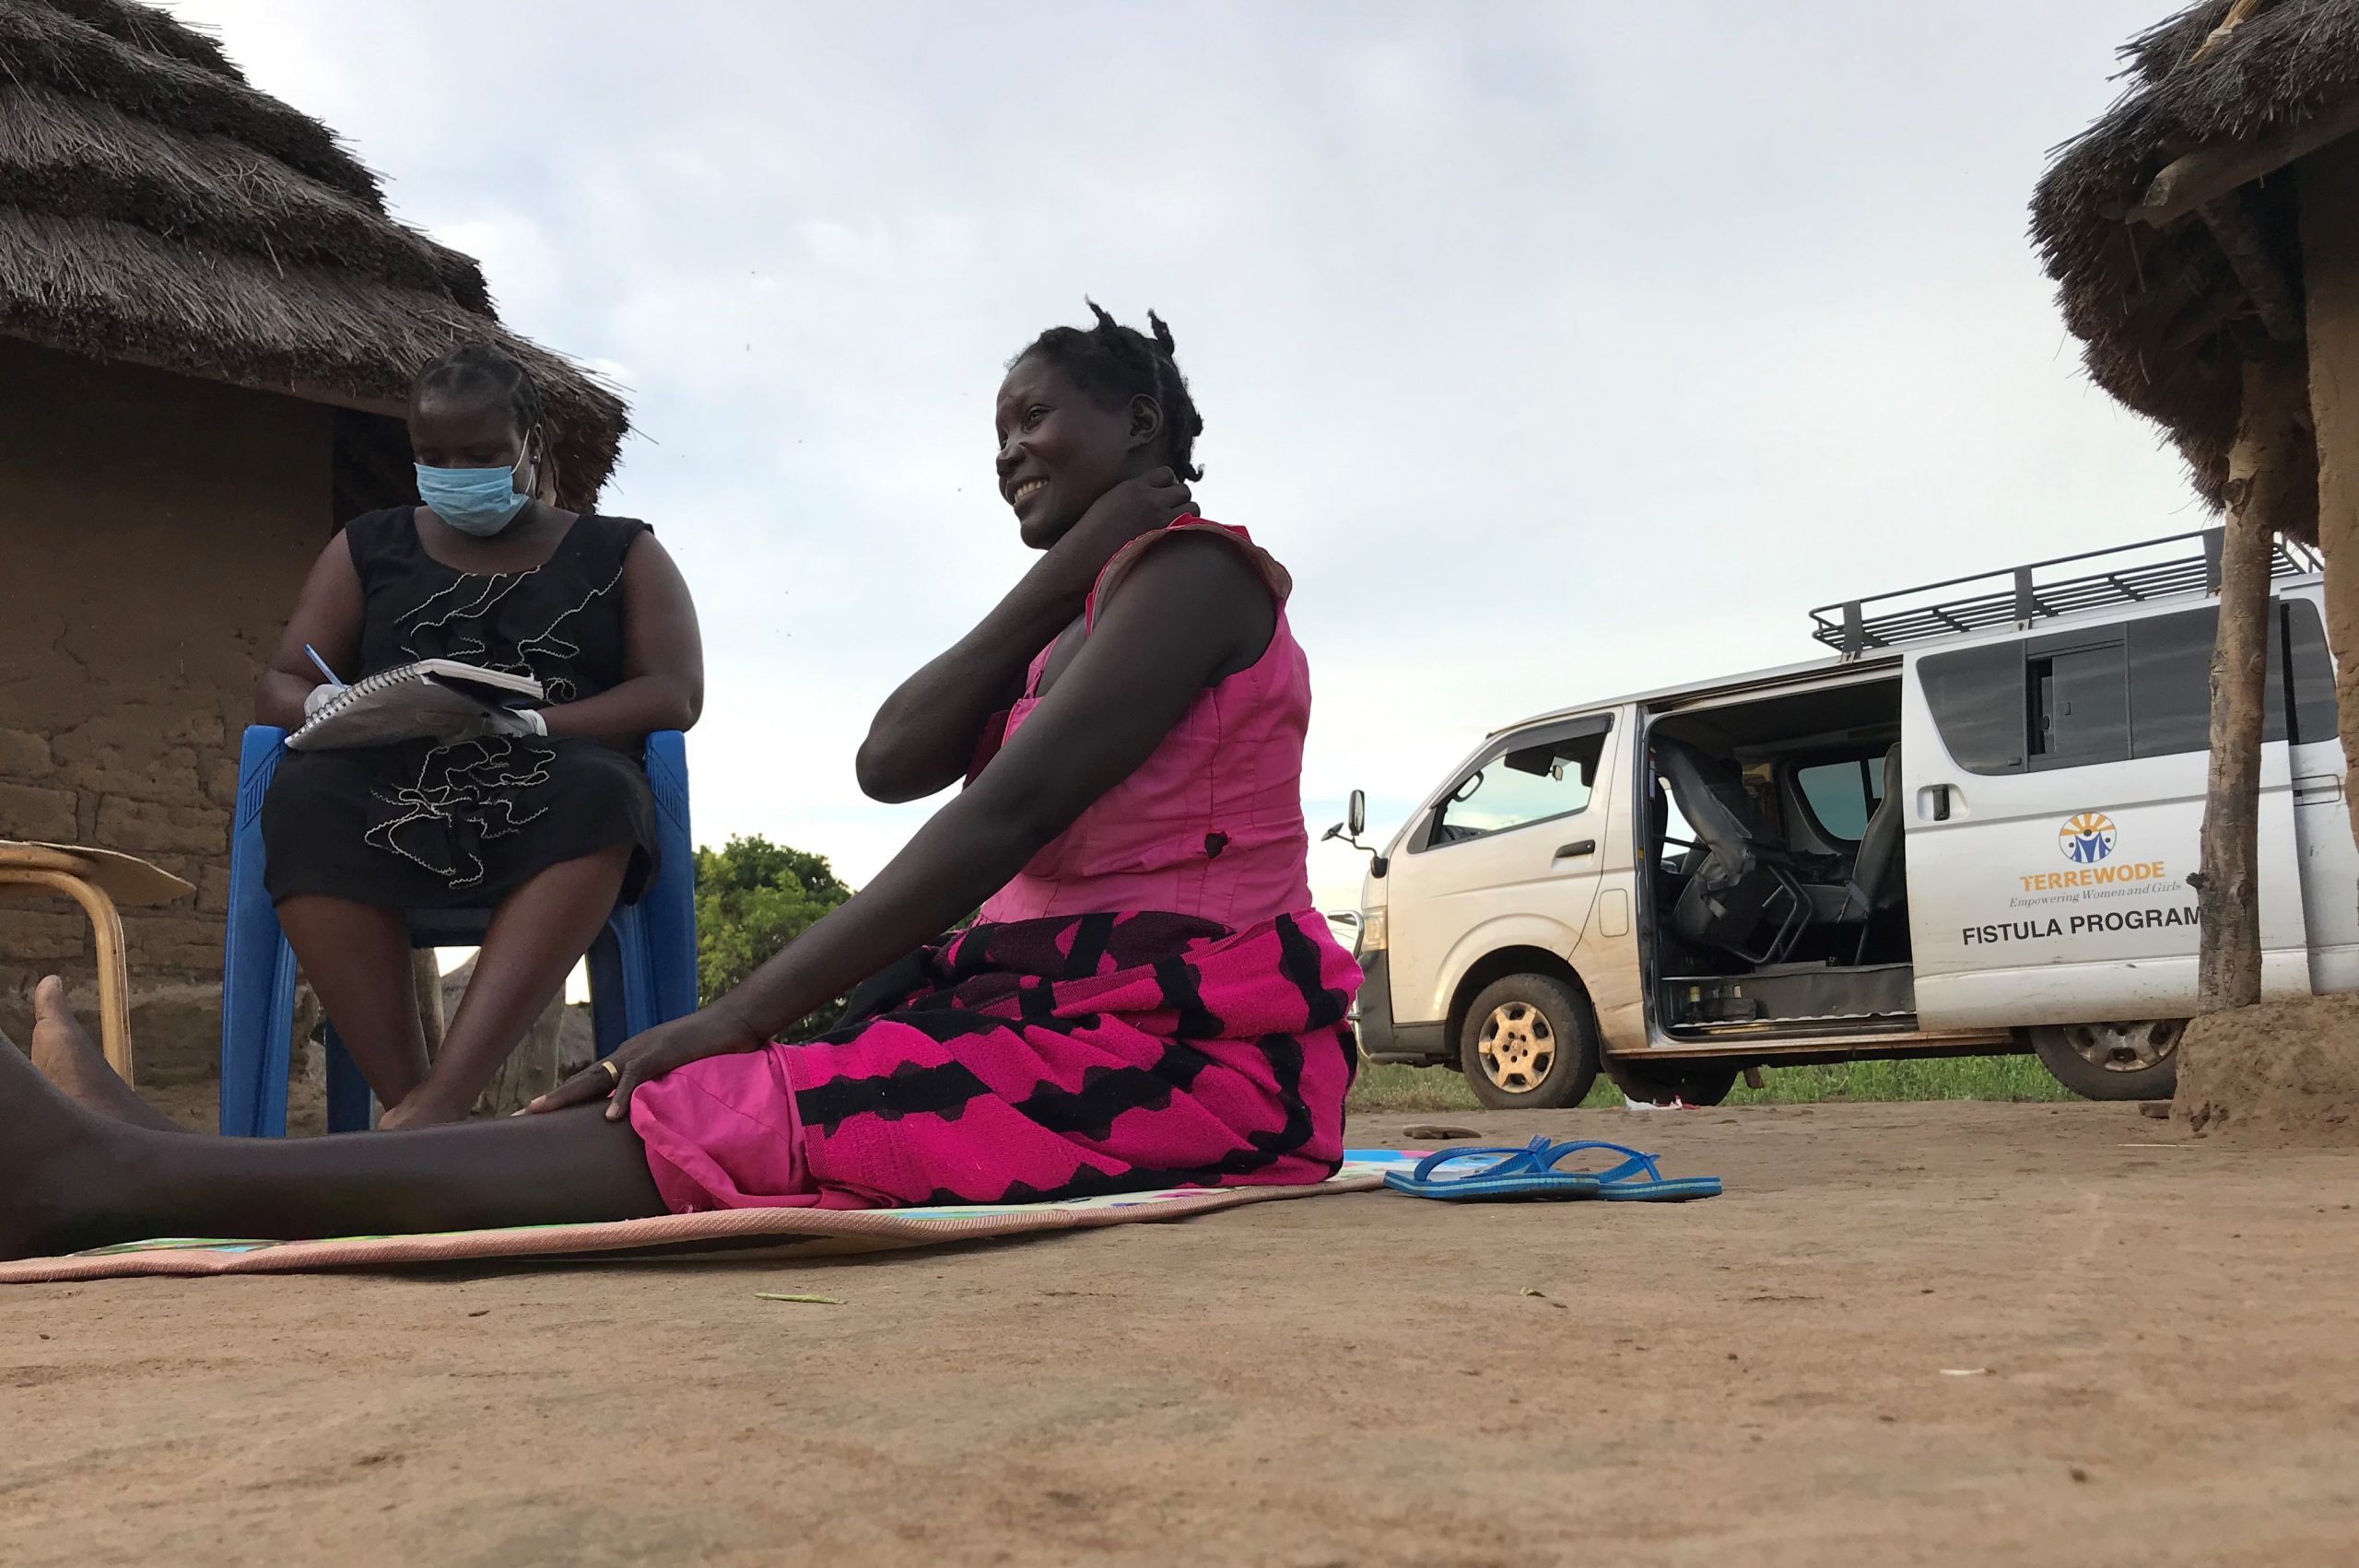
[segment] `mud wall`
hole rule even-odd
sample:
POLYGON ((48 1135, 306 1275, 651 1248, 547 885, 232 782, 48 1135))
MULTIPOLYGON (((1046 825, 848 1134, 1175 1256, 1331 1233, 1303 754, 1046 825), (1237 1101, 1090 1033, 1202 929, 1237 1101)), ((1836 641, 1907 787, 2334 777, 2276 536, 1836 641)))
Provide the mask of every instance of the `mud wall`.
MULTIPOLYGON (((147 857, 196 884, 194 893, 168 907, 124 909, 134 1005, 133 1034, 142 1081, 169 1082, 209 1074, 217 1059, 220 953, 239 733, 251 718, 253 685, 311 563, 332 532, 332 409, 134 367, 105 365, 0 338, 0 837, 90 842, 147 857)), ((0 1026, 22 1040, 29 986, 41 973, 65 973, 87 1021, 95 1004, 88 927, 68 903, 0 902, 0 1026)))

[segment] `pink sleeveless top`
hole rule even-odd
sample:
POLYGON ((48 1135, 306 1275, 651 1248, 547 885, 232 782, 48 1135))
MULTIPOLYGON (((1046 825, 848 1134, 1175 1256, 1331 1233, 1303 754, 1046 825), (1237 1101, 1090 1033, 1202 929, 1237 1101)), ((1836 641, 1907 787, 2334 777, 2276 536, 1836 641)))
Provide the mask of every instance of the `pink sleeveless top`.
MULTIPOLYGON (((995 922, 1096 912, 1172 911, 1240 929, 1312 907, 1307 875, 1308 836, 1300 801, 1300 772, 1310 703, 1307 660, 1291 634, 1285 611, 1291 579, 1242 529, 1189 516, 1123 548, 1103 570, 1085 610, 1085 633, 1123 572, 1156 541, 1181 530, 1215 532, 1242 544, 1271 587, 1278 610, 1269 645, 1255 664, 1203 690, 1146 762, 1089 807, 984 907, 980 919, 995 922)), ((1054 641, 1030 665, 1024 696, 1010 711, 1004 733, 1012 736, 1038 704, 1038 686, 1054 641)))

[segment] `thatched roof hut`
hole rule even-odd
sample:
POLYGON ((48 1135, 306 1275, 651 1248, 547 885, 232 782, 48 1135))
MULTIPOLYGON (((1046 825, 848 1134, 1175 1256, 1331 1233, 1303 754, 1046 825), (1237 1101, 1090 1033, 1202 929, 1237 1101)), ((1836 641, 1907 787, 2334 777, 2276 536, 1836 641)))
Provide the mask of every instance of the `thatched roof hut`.
POLYGON ((529 365, 545 390, 567 503, 588 506, 612 470, 627 421, 622 399, 573 365, 501 329, 477 263, 388 217, 378 181, 326 127, 249 85, 215 41, 158 9, 123 0, 0 0, 0 333, 84 356, 123 360, 380 414, 398 415, 417 367, 470 337, 497 341, 529 365))
POLYGON ((2200 1007, 2242 1006, 2260 997, 2258 833, 2271 540, 2278 532, 2318 544, 2324 561, 2327 637, 2336 661, 2346 800, 2359 799, 2359 0, 2204 0, 2130 41, 2128 93, 2088 131, 2063 147, 2035 195, 2032 227, 2094 379, 2125 404, 2162 423, 2188 459, 2199 492, 2225 511, 2201 886, 2200 1007))
MULTIPOLYGON (((620 398, 565 360, 502 331, 477 264, 388 217, 376 179, 327 128, 248 85, 217 43, 157 9, 119 0, 0 0, 0 837, 100 842, 158 860, 196 885, 192 898, 126 915, 142 1074, 162 1081, 205 1072, 217 1047, 221 938, 239 731, 252 717, 254 682, 312 565, 338 525, 361 510, 417 500, 402 406, 416 368, 469 337, 498 340, 532 366, 546 392, 561 500, 586 508, 612 471, 626 416, 620 398)), ((92 974, 86 925, 67 909, 0 906, 0 1030, 21 1032, 30 980, 53 969, 86 989, 92 974)))
MULTIPOLYGON (((2133 39, 2123 49, 2130 88, 2107 113, 2061 149, 2034 197, 2032 230, 2095 380, 2124 404, 2159 422, 2176 439, 2205 499, 2220 506, 2239 412, 2241 367, 2270 345, 2301 340, 2304 290, 2294 195, 2288 165, 2359 128, 2359 6, 2349 0, 2204 0, 2133 39)), ((2286 531, 2306 536, 2299 519, 2286 531)))

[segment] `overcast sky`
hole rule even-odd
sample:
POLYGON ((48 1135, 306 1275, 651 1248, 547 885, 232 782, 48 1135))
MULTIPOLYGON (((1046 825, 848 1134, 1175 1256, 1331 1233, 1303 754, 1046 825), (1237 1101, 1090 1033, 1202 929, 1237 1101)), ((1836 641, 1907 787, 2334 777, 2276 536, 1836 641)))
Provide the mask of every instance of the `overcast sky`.
MULTIPOLYGON (((2086 381, 2025 237, 2026 203, 2048 153, 2114 99, 2115 46, 2167 9, 2161 0, 1462 4, 628 4, 585 0, 179 0, 262 88, 330 123, 384 177, 395 215, 481 260, 509 324, 606 371, 628 392, 636 428, 604 508, 652 521, 695 588, 707 641, 709 703, 690 745, 698 838, 751 831, 828 855, 854 883, 870 876, 930 809, 865 803, 850 764, 870 712, 894 684, 980 614, 1029 560, 992 484, 991 403, 1004 360, 1044 325, 1086 320, 1085 292, 1132 322, 1162 311, 1205 416, 1203 509, 1251 530, 1290 565, 1317 696, 1304 789, 1315 829, 1359 786, 1388 829, 1484 731, 1535 710, 1812 656, 1804 610, 1837 598, 2200 525, 2177 458, 2086 381)), ((1322 903, 1350 907, 1360 861, 1332 846, 1313 854, 1322 903)))

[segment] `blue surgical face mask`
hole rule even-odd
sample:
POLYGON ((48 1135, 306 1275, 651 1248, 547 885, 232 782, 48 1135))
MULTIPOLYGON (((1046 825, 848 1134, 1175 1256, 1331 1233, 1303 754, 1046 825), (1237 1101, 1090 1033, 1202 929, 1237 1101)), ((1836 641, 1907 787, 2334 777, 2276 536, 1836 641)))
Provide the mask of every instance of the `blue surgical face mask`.
POLYGON ((503 531, 533 497, 520 489, 519 473, 532 446, 529 437, 516 463, 507 468, 441 468, 417 464, 417 484, 422 501, 450 526, 475 537, 490 537, 503 531))

